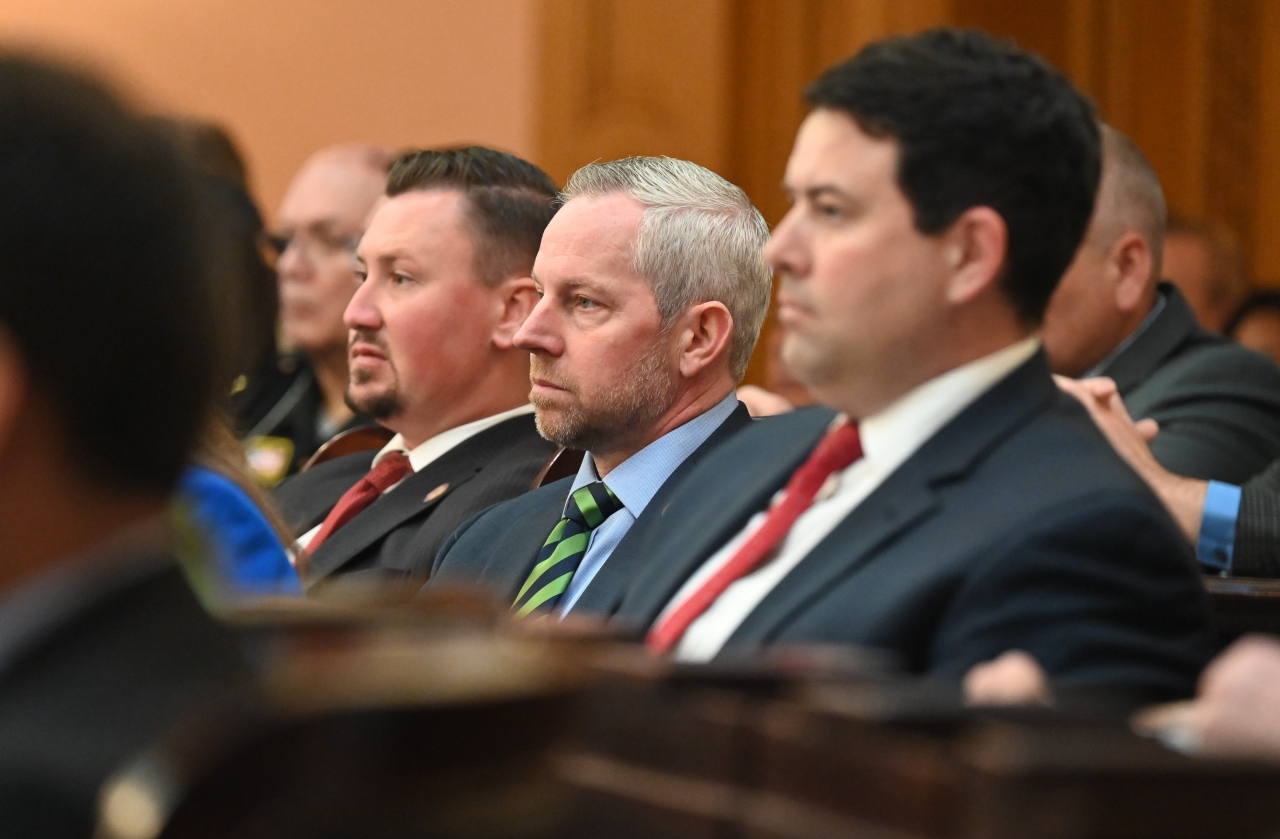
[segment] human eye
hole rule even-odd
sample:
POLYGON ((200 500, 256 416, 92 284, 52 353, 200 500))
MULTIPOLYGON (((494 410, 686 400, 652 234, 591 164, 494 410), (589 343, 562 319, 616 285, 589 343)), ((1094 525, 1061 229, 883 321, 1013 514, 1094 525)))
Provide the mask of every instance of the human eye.
POLYGON ((413 279, 404 273, 392 273, 387 281, 394 286, 399 286, 406 285, 413 282, 413 279))
POLYGON ((353 270, 353 277, 357 285, 361 285, 367 281, 368 275, 367 271, 362 268, 357 268, 353 270))
POLYGON ((589 311, 599 307, 599 303, 588 297, 579 294, 575 299, 575 304, 578 309, 586 311, 589 311))

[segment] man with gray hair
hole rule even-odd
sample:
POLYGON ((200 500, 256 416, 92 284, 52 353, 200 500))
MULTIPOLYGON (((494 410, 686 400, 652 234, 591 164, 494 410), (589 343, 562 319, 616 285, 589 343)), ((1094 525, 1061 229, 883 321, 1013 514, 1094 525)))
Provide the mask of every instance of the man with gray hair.
POLYGON ((464 524, 439 551, 430 585, 478 585, 510 603, 515 614, 612 614, 644 557, 638 547, 681 477, 713 448, 751 421, 733 391, 745 371, 770 301, 771 273, 761 257, 769 228, 742 190, 695 163, 663 157, 638 157, 584 167, 571 178, 562 195, 563 205, 544 234, 532 275, 542 297, 514 339, 532 353, 530 397, 540 433, 549 440, 587 452, 577 474, 491 508, 464 524))
POLYGON ((1042 327, 1043 344, 1054 373, 1075 378, 1105 376, 1115 380, 1120 396, 1133 418, 1154 420, 1162 429, 1151 445, 1152 454, 1168 471, 1200 479, 1243 483, 1280 456, 1280 372, 1271 361, 1199 326, 1185 299, 1172 284, 1159 280, 1167 210, 1158 177, 1140 149, 1119 131, 1104 125, 1102 129, 1103 173, 1095 208, 1085 239, 1051 299, 1042 327))

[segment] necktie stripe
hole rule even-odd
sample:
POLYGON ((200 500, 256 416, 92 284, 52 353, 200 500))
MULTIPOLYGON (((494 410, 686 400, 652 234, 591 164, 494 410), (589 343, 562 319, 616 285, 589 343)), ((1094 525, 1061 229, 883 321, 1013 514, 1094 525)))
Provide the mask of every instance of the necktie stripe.
POLYGON ((561 541, 547 558, 540 561, 535 566, 516 598, 517 602, 521 599, 529 588, 534 585, 544 574, 548 570, 576 552, 585 550, 589 541, 589 533, 579 533, 561 541))
POLYGON ((588 548, 593 531, 624 506, 614 493, 600 480, 577 489, 566 502, 563 517, 545 541, 537 562, 515 598, 512 608, 516 617, 522 617, 539 608, 549 611, 555 608, 566 591, 588 548))
POLYGON ((536 593, 527 603, 516 612, 516 617, 523 617, 549 600, 562 594, 566 590, 574 572, 570 571, 550 582, 536 593))

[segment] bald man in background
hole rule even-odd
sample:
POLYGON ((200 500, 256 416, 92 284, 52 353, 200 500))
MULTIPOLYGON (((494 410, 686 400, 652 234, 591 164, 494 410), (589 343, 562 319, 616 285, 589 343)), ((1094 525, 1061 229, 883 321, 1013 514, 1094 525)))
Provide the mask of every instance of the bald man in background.
POLYGON ((1103 178, 1086 238, 1051 299, 1042 328, 1044 346, 1054 372, 1071 378, 1106 377, 1114 379, 1126 407, 1134 419, 1154 419, 1162 429, 1150 446, 1156 460, 1174 473, 1199 479, 1243 483, 1280 456, 1280 371, 1273 362, 1199 326, 1183 295, 1171 284, 1160 280, 1166 208, 1159 180, 1143 153, 1122 133, 1103 125, 1103 178))
POLYGON ((273 237, 280 288, 280 325, 285 351, 271 368, 250 379, 236 397, 236 413, 241 432, 245 435, 251 465, 262 481, 271 486, 299 469, 320 445, 337 433, 370 422, 352 411, 343 400, 347 385, 347 332, 342 316, 354 292, 354 248, 384 188, 390 157, 386 150, 372 145, 349 144, 329 147, 313 155, 298 172, 285 195, 278 216, 279 234, 273 237))

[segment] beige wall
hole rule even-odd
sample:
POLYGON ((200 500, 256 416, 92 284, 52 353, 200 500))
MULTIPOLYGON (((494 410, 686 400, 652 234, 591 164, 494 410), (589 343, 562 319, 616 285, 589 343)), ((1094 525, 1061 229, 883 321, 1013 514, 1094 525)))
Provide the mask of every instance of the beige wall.
POLYGON ((350 140, 376 141, 396 147, 475 141, 527 155, 534 154, 539 0, 4 0, 0 0, 0 42, 51 50, 106 71, 143 102, 159 110, 190 113, 220 121, 233 132, 248 157, 255 189, 267 214, 273 213, 293 172, 311 151, 331 143, 350 140))

